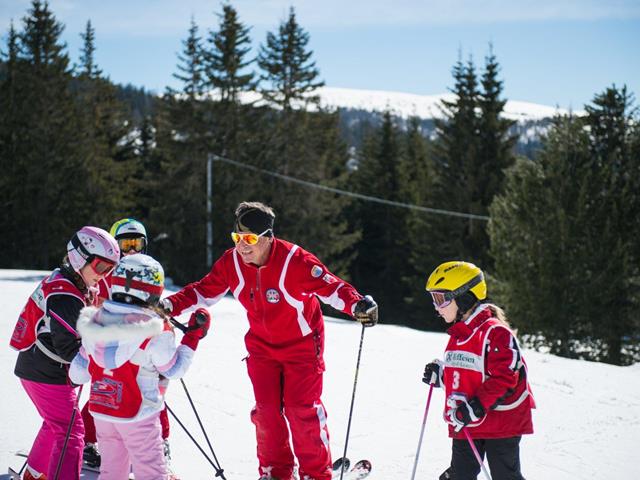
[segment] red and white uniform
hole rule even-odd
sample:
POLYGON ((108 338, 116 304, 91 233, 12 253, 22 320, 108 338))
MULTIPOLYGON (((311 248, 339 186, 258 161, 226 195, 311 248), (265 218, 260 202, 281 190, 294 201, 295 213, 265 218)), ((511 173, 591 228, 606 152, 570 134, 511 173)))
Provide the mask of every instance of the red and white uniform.
MULTIPOLYGON (((487 413, 480 421, 467 425, 473 438, 482 439, 506 438, 533 433, 531 409, 536 407, 526 376, 527 369, 516 339, 511 330, 496 318, 489 304, 481 304, 466 321, 455 324, 446 331, 451 336, 445 351, 443 379, 446 397, 445 414, 448 409, 454 407, 462 397, 469 399, 477 397, 487 413)), ((450 424, 449 437, 465 440, 464 431, 456 432, 450 424)))
MULTIPOLYGON (((95 426, 93 418, 89 411, 89 404, 87 401, 81 411, 81 413, 85 428, 85 443, 96 443, 97 439, 95 430, 95 426)), ((113 271, 100 280, 97 286, 98 292, 96 296, 95 306, 100 307, 106 301, 110 299, 111 293, 112 279, 113 271)), ((162 429, 162 439, 168 439, 170 432, 170 426, 166 407, 160 412, 160 418, 162 429)))
POLYGON ((267 262, 261 267, 244 263, 234 249, 227 250, 203 279, 189 285, 169 298, 176 315, 191 307, 212 306, 230 290, 246 310, 250 328, 244 340, 248 351, 247 367, 253 386, 256 404, 251 416, 256 429, 260 473, 284 480, 292 478, 294 460, 289 441, 289 431, 284 416, 288 420, 294 447, 300 466, 300 478, 327 480, 331 478, 331 459, 326 421, 327 415, 320 398, 322 391, 324 336, 324 322, 318 299, 352 316, 354 306, 362 297, 351 285, 332 274, 315 256, 296 245, 279 239, 274 239, 267 262))
POLYGON ((153 311, 139 306, 115 302, 107 300, 101 308, 89 307, 83 309, 78 320, 78 331, 82 338, 82 346, 70 366, 69 377, 76 385, 92 381, 89 409, 93 417, 120 423, 135 422, 159 412, 163 408, 166 383, 161 380, 161 376, 172 379, 180 378, 186 373, 193 359, 194 351, 186 345, 176 346, 175 335, 171 327, 153 311))
POLYGON ((100 479, 117 480, 127 477, 132 467, 136 478, 168 479, 161 434, 160 413, 164 407, 164 397, 166 382, 163 377, 174 379, 182 377, 188 370, 195 352, 186 345, 176 346, 174 331, 151 309, 106 300, 101 308, 90 307, 83 309, 78 320, 78 330, 82 338, 82 347, 70 365, 69 378, 76 384, 92 381, 88 404, 90 413, 95 419, 95 426, 102 459, 100 479))

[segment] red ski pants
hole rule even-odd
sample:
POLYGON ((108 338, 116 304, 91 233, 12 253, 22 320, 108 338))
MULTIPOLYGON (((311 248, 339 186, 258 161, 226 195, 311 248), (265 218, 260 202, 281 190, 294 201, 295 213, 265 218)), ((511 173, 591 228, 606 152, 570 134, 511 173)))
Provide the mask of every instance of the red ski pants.
POLYGON ((324 339, 322 330, 311 334, 290 345, 276 347, 265 343, 248 332, 245 341, 249 355, 247 359, 248 374, 252 382, 256 403, 250 417, 256 428, 257 448, 260 475, 269 475, 278 480, 291 480, 295 460, 289 441, 290 432, 299 467, 300 479, 331 480, 331 459, 326 411, 320 399, 322 391, 324 366, 323 353, 324 339))

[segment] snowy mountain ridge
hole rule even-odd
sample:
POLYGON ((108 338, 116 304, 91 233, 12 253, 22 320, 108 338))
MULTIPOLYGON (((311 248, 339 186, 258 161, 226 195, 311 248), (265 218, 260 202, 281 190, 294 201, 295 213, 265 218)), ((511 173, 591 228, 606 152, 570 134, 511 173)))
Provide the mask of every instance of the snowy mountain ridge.
MULTIPOLYGON (((421 95, 398 92, 327 87, 322 87, 316 92, 320 95, 321 103, 324 107, 346 108, 373 111, 381 111, 390 110, 395 114, 403 118, 414 116, 425 119, 430 118, 445 118, 441 109, 442 101, 455 101, 455 95, 451 93, 432 95, 421 95)), ((517 121, 537 120, 554 117, 559 114, 569 114, 568 110, 528 102, 508 100, 504 108, 505 117, 517 121)))
MULTIPOLYGON (((346 109, 361 110, 371 112, 382 112, 390 109, 392 114, 405 119, 414 116, 424 119, 445 118, 444 114, 441 108, 443 100, 448 101, 454 101, 456 96, 450 93, 431 95, 422 95, 400 92, 356 89, 332 87, 324 87, 317 88, 312 94, 320 96, 320 104, 322 108, 331 109, 346 109)), ((569 110, 523 101, 507 100, 504 110, 505 118, 521 122, 534 121, 551 118, 557 115, 564 115, 569 114, 569 110)), ((263 105, 264 101, 259 92, 251 91, 241 93, 241 101, 248 104, 263 105)), ((218 99, 218 93, 214 91, 208 93, 209 98, 218 99)), ((310 104, 309 109, 313 110, 314 106, 310 104)))

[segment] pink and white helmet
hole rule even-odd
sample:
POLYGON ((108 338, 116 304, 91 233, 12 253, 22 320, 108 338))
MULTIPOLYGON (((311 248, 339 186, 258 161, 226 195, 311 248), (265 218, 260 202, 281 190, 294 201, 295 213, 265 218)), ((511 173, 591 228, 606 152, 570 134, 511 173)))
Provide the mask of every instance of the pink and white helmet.
POLYGON ((67 250, 69 261, 73 269, 78 272, 89 262, 96 257, 104 259, 115 264, 120 260, 120 250, 117 241, 106 231, 97 227, 89 226, 85 226, 76 232, 67 245, 67 250))

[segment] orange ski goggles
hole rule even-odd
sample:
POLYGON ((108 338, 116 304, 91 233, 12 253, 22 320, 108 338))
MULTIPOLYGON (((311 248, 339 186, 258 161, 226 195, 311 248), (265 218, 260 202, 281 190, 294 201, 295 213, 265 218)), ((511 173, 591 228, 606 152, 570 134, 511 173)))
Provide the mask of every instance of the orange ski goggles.
POLYGON ((247 233, 231 232, 231 237, 234 243, 237 244, 242 240, 249 245, 254 245, 258 243, 260 237, 261 237, 272 231, 268 229, 263 232, 259 234, 251 233, 247 233))

